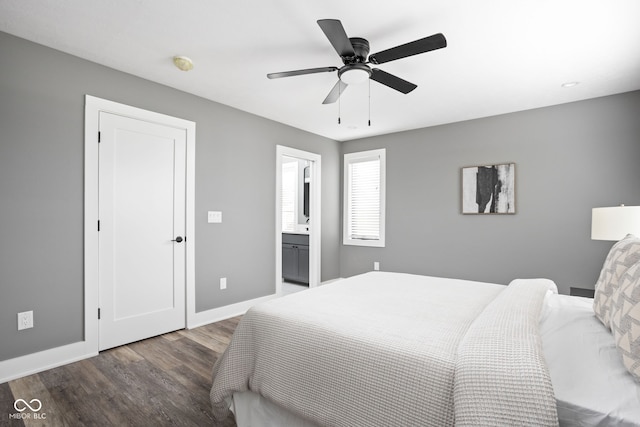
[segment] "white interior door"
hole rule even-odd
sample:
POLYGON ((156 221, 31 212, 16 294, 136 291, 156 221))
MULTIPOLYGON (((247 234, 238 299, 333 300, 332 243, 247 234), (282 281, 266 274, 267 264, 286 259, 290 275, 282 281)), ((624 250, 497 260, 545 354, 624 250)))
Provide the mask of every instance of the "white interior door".
POLYGON ((185 230, 186 130, 104 112, 100 112, 99 121, 100 134, 99 155, 99 303, 100 312, 99 329, 99 349, 103 350, 185 327, 185 261, 186 257, 185 230))

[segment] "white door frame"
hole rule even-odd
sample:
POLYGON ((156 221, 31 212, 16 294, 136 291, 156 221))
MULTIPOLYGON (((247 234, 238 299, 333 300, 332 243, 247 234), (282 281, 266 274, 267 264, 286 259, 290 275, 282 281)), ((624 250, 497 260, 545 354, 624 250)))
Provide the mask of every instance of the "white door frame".
POLYGON ((98 173, 98 148, 99 114, 102 111, 186 130, 187 139, 186 168, 186 262, 185 268, 186 308, 186 322, 187 328, 194 323, 195 309, 195 259, 194 255, 195 241, 195 201, 195 132, 196 126, 195 122, 177 118, 86 95, 85 100, 85 139, 84 214, 84 321, 85 347, 98 353, 99 343, 98 305, 99 301, 98 250, 98 233, 97 229, 98 213, 98 192, 99 188, 98 173))
POLYGON ((297 158, 314 162, 311 171, 310 197, 309 248, 309 288, 318 286, 321 281, 321 155, 284 146, 276 145, 276 198, 275 202, 276 210, 276 223, 275 230, 276 244, 275 248, 276 261, 275 287, 277 296, 282 294, 282 219, 281 196, 283 156, 297 158))

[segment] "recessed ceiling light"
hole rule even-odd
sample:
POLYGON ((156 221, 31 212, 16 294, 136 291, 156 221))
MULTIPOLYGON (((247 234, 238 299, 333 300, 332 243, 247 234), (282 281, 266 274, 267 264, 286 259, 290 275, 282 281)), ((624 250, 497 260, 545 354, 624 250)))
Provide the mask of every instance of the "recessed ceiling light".
POLYGON ((580 84, 580 82, 574 81, 570 82, 567 82, 562 84, 561 87, 566 88, 568 88, 576 86, 580 84))
POLYGON ((187 57, 183 56, 175 56, 174 58, 173 56, 173 61, 177 68, 178 68, 183 71, 188 71, 192 69, 193 69, 193 63, 191 59, 187 57))

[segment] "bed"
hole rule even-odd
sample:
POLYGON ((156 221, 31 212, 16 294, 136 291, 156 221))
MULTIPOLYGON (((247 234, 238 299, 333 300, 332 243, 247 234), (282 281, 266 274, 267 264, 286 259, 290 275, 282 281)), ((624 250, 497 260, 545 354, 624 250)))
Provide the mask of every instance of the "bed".
POLYGON ((233 409, 238 426, 335 426, 556 425, 580 426, 605 425, 640 426, 640 386, 622 365, 610 332, 594 317, 591 299, 558 295, 554 283, 544 279, 514 280, 509 286, 479 282, 388 272, 371 272, 254 306, 242 319, 227 350, 215 364, 210 397, 215 418, 224 419, 233 409))

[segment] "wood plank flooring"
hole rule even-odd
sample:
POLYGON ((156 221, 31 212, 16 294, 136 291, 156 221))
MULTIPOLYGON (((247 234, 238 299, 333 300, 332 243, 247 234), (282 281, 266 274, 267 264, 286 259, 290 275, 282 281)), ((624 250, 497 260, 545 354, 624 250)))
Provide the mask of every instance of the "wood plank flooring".
MULTIPOLYGON (((237 317, 190 330, 182 330, 101 352, 98 356, 29 376, 0 385, 0 426, 163 426, 167 425, 186 426, 209 426, 214 425, 210 409, 209 394, 213 364, 226 348, 241 317, 237 317), (35 397, 42 402, 42 409, 37 413, 47 419, 34 419, 28 408, 24 413, 31 418, 16 419, 14 405, 15 399, 23 399, 28 402, 35 397)), ((219 427, 235 427, 235 420, 230 416, 219 427)))

